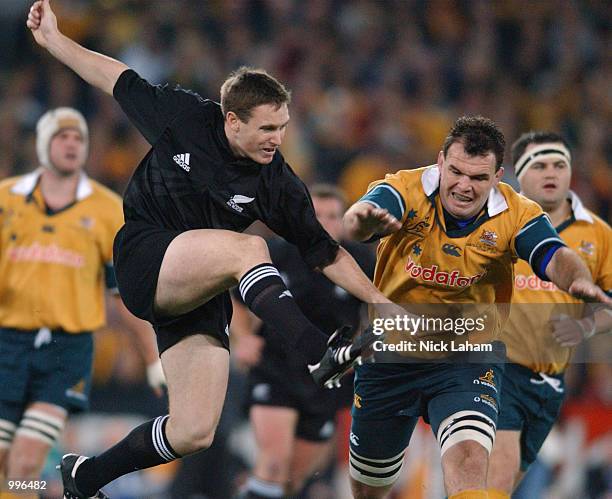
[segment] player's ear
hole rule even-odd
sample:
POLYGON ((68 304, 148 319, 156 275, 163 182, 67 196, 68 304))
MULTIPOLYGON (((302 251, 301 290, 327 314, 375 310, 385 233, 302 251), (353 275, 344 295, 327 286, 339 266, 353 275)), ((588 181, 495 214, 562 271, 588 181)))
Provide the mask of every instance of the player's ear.
POLYGON ((495 175, 495 180, 494 185, 498 185, 496 184, 499 183, 503 177, 504 173, 504 169, 502 165, 496 172, 495 175))
POLYGON ((228 111, 225 118, 233 132, 238 132, 240 127, 240 121, 237 115, 232 111, 228 111))
POLYGON ((438 156, 437 161, 437 165, 441 167, 443 164, 445 157, 444 159, 444 154, 442 150, 440 150, 438 156))

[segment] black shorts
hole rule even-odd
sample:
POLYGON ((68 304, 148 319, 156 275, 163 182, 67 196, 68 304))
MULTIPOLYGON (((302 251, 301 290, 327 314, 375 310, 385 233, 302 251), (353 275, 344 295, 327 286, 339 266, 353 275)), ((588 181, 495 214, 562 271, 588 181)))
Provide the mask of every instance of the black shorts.
POLYGON ((249 390, 248 403, 249 407, 256 405, 276 407, 286 407, 294 409, 298 412, 298 419, 296 431, 296 436, 305 440, 314 441, 326 441, 332 436, 335 429, 335 415, 340 408, 350 406, 353 398, 352 383, 349 377, 343 379, 343 389, 330 390, 316 386, 303 362, 295 362, 295 353, 289 352, 288 356, 282 351, 275 349, 265 348, 259 365, 252 367, 249 374, 249 390))
POLYGON ((158 346, 160 354, 186 337, 195 334, 205 334, 217 338, 229 351, 229 325, 231 321, 232 311, 231 299, 227 291, 216 296, 203 305, 185 314, 174 316, 161 317, 154 313, 154 300, 160 268, 169 243, 182 232, 157 227, 146 223, 129 221, 117 233, 114 243, 114 263, 117 281, 122 300, 130 312, 136 316, 151 323, 156 333, 158 346))

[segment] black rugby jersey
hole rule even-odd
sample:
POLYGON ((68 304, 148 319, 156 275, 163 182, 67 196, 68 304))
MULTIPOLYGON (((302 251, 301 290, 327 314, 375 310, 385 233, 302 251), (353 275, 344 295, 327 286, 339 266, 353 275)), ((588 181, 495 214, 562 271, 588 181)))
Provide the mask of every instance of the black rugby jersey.
POLYGON ((261 165, 248 158, 238 158, 233 155, 224 131, 224 120, 219 103, 204 99, 194 92, 177 87, 151 85, 130 68, 121 74, 114 87, 113 94, 125 113, 152 146, 133 174, 124 195, 124 211, 126 223, 132 221, 145 222, 158 227, 182 231, 205 228, 230 230, 241 232, 257 220, 261 220, 273 231, 298 247, 302 256, 310 267, 322 267, 334 260, 338 246, 317 221, 308 191, 277 150, 271 164, 261 165))

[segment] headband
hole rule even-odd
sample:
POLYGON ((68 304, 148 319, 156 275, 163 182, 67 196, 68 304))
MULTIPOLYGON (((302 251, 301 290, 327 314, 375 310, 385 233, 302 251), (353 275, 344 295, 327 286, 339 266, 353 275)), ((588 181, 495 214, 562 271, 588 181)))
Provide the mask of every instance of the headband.
POLYGON ((540 144, 528 150, 519 158, 515 164, 515 174, 518 180, 522 177, 527 170, 534 164, 544 159, 553 160, 560 160, 566 162, 569 168, 571 169, 571 154, 567 148, 562 144, 558 143, 548 143, 544 144, 540 144))

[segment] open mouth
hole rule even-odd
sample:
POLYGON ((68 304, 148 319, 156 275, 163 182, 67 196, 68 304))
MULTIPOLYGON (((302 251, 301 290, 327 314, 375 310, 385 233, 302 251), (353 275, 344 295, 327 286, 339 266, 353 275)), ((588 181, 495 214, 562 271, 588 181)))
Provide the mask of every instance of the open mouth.
POLYGON ((556 189, 556 187, 557 187, 555 183, 547 183, 542 187, 545 189, 556 189))

